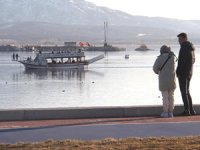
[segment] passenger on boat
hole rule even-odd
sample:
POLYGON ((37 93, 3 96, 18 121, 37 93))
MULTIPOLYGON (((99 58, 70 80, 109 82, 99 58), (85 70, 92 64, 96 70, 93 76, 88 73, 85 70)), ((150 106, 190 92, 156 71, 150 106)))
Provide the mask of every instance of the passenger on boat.
POLYGON ((12 56, 13 60, 15 60, 15 54, 14 52, 12 56))
POLYGON ((56 61, 54 60, 51 61, 53 62, 51 63, 56 64, 56 61))
POLYGON ((31 57, 27 57, 27 60, 28 62, 31 61, 31 57))
POLYGON ((18 56, 19 57, 17 53, 15 57, 16 59, 17 60, 18 60, 18 56))

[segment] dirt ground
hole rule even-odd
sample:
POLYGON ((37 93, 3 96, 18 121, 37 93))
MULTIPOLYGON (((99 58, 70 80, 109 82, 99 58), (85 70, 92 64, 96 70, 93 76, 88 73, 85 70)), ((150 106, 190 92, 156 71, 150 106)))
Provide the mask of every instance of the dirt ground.
POLYGON ((45 142, 37 143, 28 143, 6 144, 0 144, 0 150, 136 150, 140 149, 145 150, 149 149, 154 150, 154 149, 159 150, 182 150, 186 149, 189 150, 193 150, 200 149, 200 136, 196 137, 174 137, 166 138, 168 137, 154 138, 134 138, 118 139, 110 138, 102 140, 90 141, 78 141, 72 140, 60 141, 56 141, 50 140, 45 142))

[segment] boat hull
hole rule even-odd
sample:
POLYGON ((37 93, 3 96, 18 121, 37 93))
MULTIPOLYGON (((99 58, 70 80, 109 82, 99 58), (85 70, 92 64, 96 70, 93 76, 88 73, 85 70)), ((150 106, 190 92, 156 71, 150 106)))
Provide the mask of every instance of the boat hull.
POLYGON ((25 69, 83 69, 85 65, 86 67, 87 65, 87 63, 79 63, 63 64, 55 64, 39 65, 31 63, 24 62, 22 61, 18 61, 21 63, 25 66, 25 69))

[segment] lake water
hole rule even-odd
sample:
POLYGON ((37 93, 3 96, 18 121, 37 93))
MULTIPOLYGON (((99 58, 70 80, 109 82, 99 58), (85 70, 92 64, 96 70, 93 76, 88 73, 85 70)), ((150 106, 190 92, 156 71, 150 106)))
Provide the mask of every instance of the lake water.
MULTIPOLYGON (((88 66, 85 70, 77 70, 37 71, 26 71, 23 65, 11 60, 12 53, 4 52, 0 52, 0 109, 31 108, 44 108, 67 107, 80 107, 103 106, 128 106, 151 105, 162 105, 162 100, 161 95, 158 89, 158 77, 152 70, 153 63, 159 54, 159 46, 152 46, 156 51, 140 52, 134 51, 134 47, 127 47, 127 52, 110 52, 105 54, 105 58, 88 66), (126 53, 130 54, 130 59, 125 59, 124 57, 126 53)), ((198 92, 198 88, 200 71, 200 55, 199 51, 200 47, 196 47, 196 60, 193 78, 191 82, 191 92, 194 104, 200 104, 198 92)), ((175 104, 182 104, 182 101, 179 90, 178 83, 177 81, 177 88, 175 92, 175 104)), ((35 53, 29 52, 18 52, 21 58, 30 56, 34 57, 35 53)), ((103 53, 99 52, 86 52, 86 59, 92 58, 92 57, 103 53)), ((179 46, 171 46, 176 55, 178 54, 179 46)))

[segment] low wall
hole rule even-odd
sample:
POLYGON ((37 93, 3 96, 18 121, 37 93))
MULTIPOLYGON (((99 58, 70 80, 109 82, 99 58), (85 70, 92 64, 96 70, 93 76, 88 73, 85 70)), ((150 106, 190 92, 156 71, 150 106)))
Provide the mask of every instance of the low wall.
MULTIPOLYGON (((0 121, 13 121, 34 120, 39 120, 58 119, 71 119, 92 118, 104 118, 131 117, 139 117, 154 116, 158 116, 161 114, 162 110, 162 106, 140 106, 136 107, 132 106, 134 107, 94 107, 74 108, 55 108, 35 109, 10 109, 0 110, 0 121)), ((184 111, 183 106, 175 106, 174 113, 174 115, 179 115, 184 111)), ((197 114, 200 114, 200 105, 195 105, 194 108, 196 110, 197 114)))

